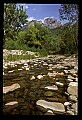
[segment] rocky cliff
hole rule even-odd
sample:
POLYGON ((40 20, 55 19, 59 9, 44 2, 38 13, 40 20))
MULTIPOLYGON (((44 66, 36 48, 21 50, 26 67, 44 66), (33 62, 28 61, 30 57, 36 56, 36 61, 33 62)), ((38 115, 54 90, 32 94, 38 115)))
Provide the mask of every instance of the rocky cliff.
POLYGON ((47 18, 44 19, 44 23, 41 22, 43 21, 33 20, 27 23, 29 24, 26 25, 22 27, 24 28, 22 28, 23 30, 31 26, 32 25, 33 27, 34 23, 38 23, 47 28, 52 29, 62 26, 61 22, 57 21, 56 19, 47 17, 47 18))

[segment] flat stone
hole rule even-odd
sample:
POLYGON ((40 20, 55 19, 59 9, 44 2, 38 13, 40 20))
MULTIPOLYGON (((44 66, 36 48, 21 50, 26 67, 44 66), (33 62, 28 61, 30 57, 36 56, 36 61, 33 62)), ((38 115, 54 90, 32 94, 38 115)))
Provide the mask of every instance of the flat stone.
POLYGON ((64 113, 65 111, 64 105, 62 103, 56 102, 48 102, 44 100, 38 100, 36 103, 36 105, 42 106, 47 109, 53 110, 53 112, 57 112, 64 113))
POLYGON ((72 106, 72 107, 77 113, 78 109, 78 104, 76 103, 75 102, 72 106))
POLYGON ((68 73, 68 70, 64 70, 65 73, 68 73))
POLYGON ((19 103, 17 101, 13 101, 13 102, 6 103, 5 105, 14 105, 19 103))
POLYGON ((77 101, 77 97, 73 95, 71 95, 69 96, 71 100, 76 101, 77 101))
POLYGON ((68 106, 72 103, 68 102, 65 102, 64 105, 66 106, 68 106))
POLYGON ((37 78, 40 79, 44 77, 42 75, 38 75, 37 78))
POLYGON ((69 86, 78 86, 78 83, 76 82, 71 82, 70 81, 69 86))
POLYGON ((50 110, 49 110, 43 115, 56 115, 50 110))
POLYGON ((29 70, 29 68, 26 68, 26 70, 29 70))
POLYGON ((58 87, 55 85, 51 86, 46 86, 45 88, 49 89, 50 90, 58 90, 58 87))
POLYGON ((9 73, 14 72, 14 70, 10 71, 7 72, 9 73))
POLYGON ((56 82, 57 85, 61 86, 65 85, 64 84, 60 82, 56 82))
POLYGON ((53 73, 48 73, 48 76, 53 77, 56 75, 53 73))
POLYGON ((18 69, 20 71, 23 69, 18 69))
POLYGON ((66 79, 71 82, 74 80, 70 79, 66 79))
POLYGON ((68 79, 76 79, 70 75, 68 75, 68 79))
POLYGON ((78 83, 76 82, 70 82, 69 85, 68 89, 67 87, 67 92, 72 95, 74 95, 78 97, 78 83))
POLYGON ((68 110, 67 113, 71 115, 75 115, 74 114, 72 111, 68 110))
POLYGON ((73 69, 72 70, 71 68, 70 73, 75 74, 77 71, 73 69))
POLYGON ((7 93, 11 91, 13 91, 21 87, 20 86, 18 83, 16 83, 10 86, 3 87, 3 93, 7 93))

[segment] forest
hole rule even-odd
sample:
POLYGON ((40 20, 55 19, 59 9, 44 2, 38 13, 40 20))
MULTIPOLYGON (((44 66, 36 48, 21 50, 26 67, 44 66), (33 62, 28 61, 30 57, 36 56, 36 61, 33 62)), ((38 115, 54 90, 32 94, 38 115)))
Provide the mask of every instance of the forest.
POLYGON ((18 9, 16 6, 17 5, 13 3, 11 4, 6 4, 5 2, 4 7, 4 19, 3 26, 4 31, 3 44, 3 49, 14 50, 29 50, 37 52, 43 52, 41 53, 45 55, 44 56, 51 53, 56 54, 77 54, 78 52, 78 22, 79 6, 76 4, 61 4, 61 6, 59 10, 60 16, 60 20, 65 20, 63 19, 69 20, 69 22, 65 24, 60 27, 54 28, 56 29, 51 29, 51 30, 47 28, 42 26, 38 23, 35 23, 34 26, 31 26, 24 30, 22 30, 22 27, 23 25, 28 23, 28 21, 26 20, 28 16, 26 13, 27 12, 23 10, 23 6, 20 6, 20 4, 18 9))

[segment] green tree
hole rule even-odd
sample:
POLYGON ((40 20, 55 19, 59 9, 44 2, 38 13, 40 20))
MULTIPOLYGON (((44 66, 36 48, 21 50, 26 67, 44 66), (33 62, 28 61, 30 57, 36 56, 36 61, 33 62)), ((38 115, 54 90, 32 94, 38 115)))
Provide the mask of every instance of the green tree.
POLYGON ((70 53, 75 53, 73 52, 77 51, 78 47, 78 21, 79 9, 79 5, 77 4, 61 4, 61 6, 59 10, 60 14, 60 20, 68 20, 69 22, 63 26, 62 34, 63 32, 62 36, 65 44, 66 44, 68 51, 72 52, 70 53))
POLYGON ((69 22, 73 23, 74 21, 74 24, 77 20, 78 22, 79 9, 79 5, 77 4, 61 4, 61 6, 59 10, 60 14, 60 19, 63 20, 69 20, 69 22))
POLYGON ((27 23, 27 22, 26 18, 29 16, 26 15, 26 11, 23 10, 23 6, 19 6, 19 8, 15 6, 17 5, 13 3, 14 4, 10 3, 8 4, 4 3, 4 23, 3 21, 4 29, 3 27, 5 35, 4 36, 4 45, 5 43, 5 38, 8 38, 9 37, 14 40, 15 39, 16 39, 18 33, 21 29, 22 26, 26 23, 27 23))

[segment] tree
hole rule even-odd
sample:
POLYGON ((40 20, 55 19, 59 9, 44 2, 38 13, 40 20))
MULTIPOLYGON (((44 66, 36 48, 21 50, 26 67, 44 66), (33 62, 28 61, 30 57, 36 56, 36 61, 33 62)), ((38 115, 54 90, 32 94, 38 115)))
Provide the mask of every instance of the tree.
POLYGON ((79 9, 79 5, 77 4, 61 4, 61 6, 59 10, 60 15, 60 19, 63 20, 69 20, 69 22, 74 23, 77 21, 78 21, 79 9))
POLYGON ((59 10, 60 14, 60 20, 68 20, 69 22, 62 27, 64 28, 63 32, 64 36, 63 34, 65 44, 66 44, 68 51, 71 51, 72 54, 75 50, 76 52, 78 48, 78 21, 79 9, 79 5, 77 4, 61 4, 61 6, 59 10))
POLYGON ((16 37, 22 26, 27 22, 26 18, 29 16, 26 15, 26 11, 23 10, 23 6, 19 6, 19 8, 16 7, 16 4, 12 3, 14 4, 11 3, 7 4, 5 2, 4 7, 4 23, 3 21, 5 35, 4 40, 4 44, 5 42, 5 37, 9 37, 13 39, 13 40, 17 38, 16 37))

